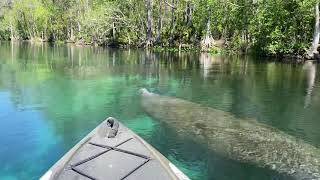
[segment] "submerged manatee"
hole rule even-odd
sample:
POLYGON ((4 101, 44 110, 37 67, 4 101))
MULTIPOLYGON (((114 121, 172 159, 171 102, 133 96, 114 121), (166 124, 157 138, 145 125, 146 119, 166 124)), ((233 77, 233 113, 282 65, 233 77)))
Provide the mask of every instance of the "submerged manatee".
POLYGON ((179 131, 179 134, 186 134, 203 143, 208 144, 209 148, 218 154, 227 158, 245 163, 249 163, 263 168, 267 168, 290 176, 296 179, 320 179, 320 150, 313 146, 302 141, 279 130, 253 120, 239 119, 229 113, 219 110, 207 107, 180 99, 170 97, 162 96, 149 92, 145 89, 141 89, 141 103, 144 110, 151 116, 158 120, 161 120, 179 131))

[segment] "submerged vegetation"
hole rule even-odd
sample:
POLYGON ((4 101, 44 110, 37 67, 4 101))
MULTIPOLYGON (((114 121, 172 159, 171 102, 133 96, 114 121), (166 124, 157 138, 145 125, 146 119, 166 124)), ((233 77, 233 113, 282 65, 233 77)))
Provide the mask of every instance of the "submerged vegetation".
POLYGON ((191 49, 198 48, 220 53, 222 49, 246 53, 249 51, 265 55, 306 55, 313 56, 313 52, 316 52, 319 36, 319 25, 318 4, 316 0, 186 0, 179 1, 175 0, 73 0, 2 0, 0 4, 0 39, 8 40, 50 41, 55 42, 60 41, 87 44, 117 46, 157 47, 159 49, 166 47, 178 49, 191 49), (313 46, 310 48, 313 36, 313 46))

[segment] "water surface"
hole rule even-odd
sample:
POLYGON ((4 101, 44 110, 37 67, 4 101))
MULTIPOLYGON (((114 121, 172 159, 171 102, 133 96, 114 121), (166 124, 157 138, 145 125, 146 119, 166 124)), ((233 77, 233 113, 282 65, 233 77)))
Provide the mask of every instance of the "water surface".
POLYGON ((235 179, 288 179, 283 175, 249 165, 236 162, 220 157, 209 150, 206 145, 195 142, 193 138, 177 136, 178 130, 169 128, 144 113, 139 104, 138 90, 143 87, 157 93, 181 98, 232 113, 241 118, 256 119, 261 122, 277 128, 320 148, 320 87, 318 65, 310 63, 304 65, 286 64, 264 61, 257 58, 230 56, 213 56, 208 54, 190 53, 154 53, 138 50, 120 50, 86 47, 78 47, 67 45, 51 46, 47 44, 38 45, 1 43, 0 48, 0 170, 0 179, 10 180, 21 179, 37 179, 86 134, 108 116, 116 117, 152 144, 192 179, 230 180, 235 179))

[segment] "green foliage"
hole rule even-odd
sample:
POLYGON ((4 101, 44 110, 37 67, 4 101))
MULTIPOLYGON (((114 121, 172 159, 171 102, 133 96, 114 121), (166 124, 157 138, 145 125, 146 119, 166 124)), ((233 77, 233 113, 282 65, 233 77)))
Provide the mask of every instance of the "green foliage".
POLYGON ((218 54, 216 55, 220 54, 218 55, 223 54, 224 50, 223 49, 219 47, 214 46, 210 48, 209 51, 211 54, 218 54))
POLYGON ((314 25, 314 4, 307 1, 302 2, 296 1, 278 1, 268 1, 259 3, 259 7, 257 10, 256 15, 251 21, 250 31, 253 37, 254 37, 253 44, 257 49, 265 53, 274 54, 290 54, 297 53, 308 46, 312 37, 313 29, 314 25))
MULTIPOLYGON (((315 0, 305 0, 301 1, 293 0, 188 0, 112 0, 66 0, 62 1, 42 0, 19 0, 12 3, 8 0, 0 2, 0 38, 5 40, 14 39, 26 40, 73 41, 88 44, 94 43, 102 45, 110 44, 115 45, 143 46, 146 41, 146 23, 147 15, 146 2, 151 1, 152 28, 153 45, 161 48, 165 46, 174 49, 185 44, 198 46, 206 34, 207 23, 210 22, 210 33, 214 39, 223 39, 226 43, 223 47, 233 51, 239 51, 246 52, 250 49, 261 54, 277 55, 292 54, 303 54, 310 45, 314 27, 314 12, 315 0)), ((212 47, 211 51, 218 54, 222 46, 220 48, 212 47)))

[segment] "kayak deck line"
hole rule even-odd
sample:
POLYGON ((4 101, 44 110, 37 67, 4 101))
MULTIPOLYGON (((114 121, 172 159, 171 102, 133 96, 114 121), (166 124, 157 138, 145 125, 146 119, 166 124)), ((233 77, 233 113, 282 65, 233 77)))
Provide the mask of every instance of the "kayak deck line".
MULTIPOLYGON (((71 167, 74 167, 89 161, 109 151, 113 149, 111 148, 109 148, 104 151, 102 151, 102 152, 87 158, 77 163, 71 165, 71 167)), ((119 146, 132 139, 133 138, 131 138, 127 140, 115 146, 115 147, 119 146)), ((100 145, 98 146, 102 146, 104 145, 100 145)), ((91 142, 88 143, 91 144, 91 142)), ((93 144, 95 144, 94 142, 93 144)))
POLYGON ((114 118, 110 117, 99 125, 77 144, 67 153, 40 178, 42 180, 53 180, 57 179, 62 180, 85 180, 89 179, 94 180, 101 179, 120 180, 127 179, 132 180, 136 179, 177 180, 189 180, 189 178, 185 175, 160 153, 141 138, 114 118), (108 134, 110 128, 108 122, 111 119, 117 123, 117 129, 112 129, 112 135, 108 134))
POLYGON ((112 150, 118 151, 121 152, 130 154, 136 156, 146 159, 150 159, 150 157, 144 155, 129 151, 125 150, 115 147, 108 146, 99 144, 93 143, 90 142, 89 144, 100 147, 105 148, 112 150))
POLYGON ((102 155, 103 154, 108 152, 112 150, 118 151, 123 153, 127 153, 138 157, 146 159, 145 161, 136 167, 131 171, 123 177, 120 179, 122 180, 129 176, 131 174, 142 166, 146 164, 151 158, 144 155, 129 151, 118 148, 117 147, 133 139, 134 138, 130 138, 119 144, 114 147, 104 145, 90 142, 88 143, 91 144, 91 145, 103 148, 106 148, 106 150, 102 152, 92 156, 75 164, 71 165, 71 169, 76 172, 90 179, 94 180, 98 179, 87 174, 76 168, 77 166, 87 162, 96 158, 102 155))

